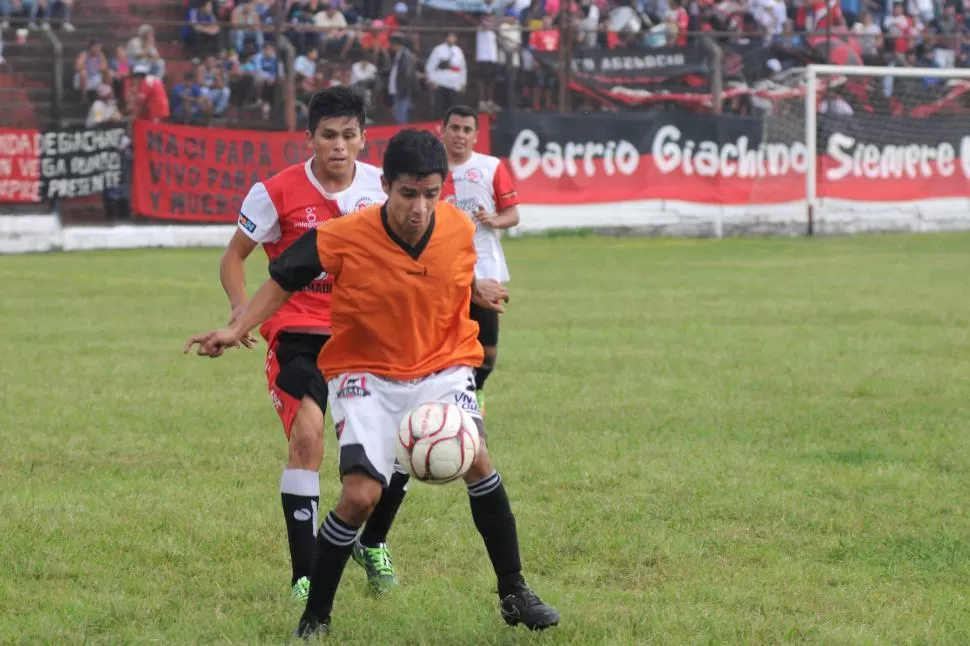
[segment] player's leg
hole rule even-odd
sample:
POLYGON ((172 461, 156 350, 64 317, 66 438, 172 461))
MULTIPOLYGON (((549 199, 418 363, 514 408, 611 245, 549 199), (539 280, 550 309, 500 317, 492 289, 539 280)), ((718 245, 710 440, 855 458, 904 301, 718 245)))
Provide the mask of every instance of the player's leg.
POLYGON ((479 453, 464 479, 467 487, 471 512, 475 525, 482 537, 496 576, 502 617, 510 625, 522 624, 533 630, 541 630, 558 624, 559 616, 556 610, 543 602, 527 585, 522 573, 516 523, 502 479, 492 464, 487 448, 486 435, 483 421, 473 402, 464 396, 472 379, 471 369, 462 367, 449 370, 429 378, 427 388, 421 395, 421 401, 446 401, 460 406, 473 417, 483 439, 479 453))
POLYGON ((394 520, 407 492, 409 476, 396 466, 394 472, 387 487, 383 491, 380 500, 369 517, 353 550, 353 558, 365 571, 371 590, 379 595, 384 593, 396 586, 397 582, 389 549, 387 545, 387 537, 394 520))
POLYGON ((485 414, 485 398, 484 389, 485 383, 496 365, 498 352, 499 322, 499 313, 486 309, 472 303, 470 311, 471 318, 479 324, 479 331, 478 340, 482 344, 485 355, 483 363, 475 371, 476 396, 481 414, 485 414))
POLYGON ((312 574, 320 490, 319 471, 323 453, 323 430, 327 396, 325 383, 315 364, 317 355, 326 338, 307 335, 289 335, 285 333, 271 345, 266 364, 272 398, 283 423, 288 440, 288 459, 280 480, 281 500, 286 528, 292 568, 292 594, 295 600, 305 601, 309 590, 309 579, 312 574))
POLYGON ((304 638, 329 632, 330 618, 337 589, 360 528, 370 517, 394 471, 394 445, 396 434, 397 386, 368 374, 341 375, 328 383, 331 408, 340 448, 339 466, 342 479, 341 495, 338 503, 324 518, 317 536, 315 561, 309 596, 296 635, 304 638))

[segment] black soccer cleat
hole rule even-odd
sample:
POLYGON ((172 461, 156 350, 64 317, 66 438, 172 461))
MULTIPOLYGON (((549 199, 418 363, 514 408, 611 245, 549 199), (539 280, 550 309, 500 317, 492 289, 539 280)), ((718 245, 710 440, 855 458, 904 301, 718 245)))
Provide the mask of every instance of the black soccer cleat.
POLYGON ((294 635, 297 638, 304 640, 309 640, 313 638, 329 636, 331 623, 330 616, 322 620, 314 615, 304 612, 300 619, 298 627, 294 635))
POLYGON ((526 586, 522 586, 519 590, 502 598, 500 604, 500 608, 503 620, 510 626, 515 626, 521 623, 531 630, 538 631, 558 625, 560 617, 556 610, 543 602, 533 591, 526 586))

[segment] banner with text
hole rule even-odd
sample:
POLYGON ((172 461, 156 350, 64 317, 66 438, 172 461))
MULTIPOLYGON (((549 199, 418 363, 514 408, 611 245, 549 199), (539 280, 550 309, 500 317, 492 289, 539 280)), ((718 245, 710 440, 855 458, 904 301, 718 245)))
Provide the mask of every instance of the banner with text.
MULTIPOLYGON (((144 217, 197 222, 226 223, 235 222, 243 199, 253 184, 266 179, 290 165, 309 159, 310 151, 305 132, 260 132, 137 122, 134 131, 133 209, 144 217)), ((380 167, 388 141, 402 126, 373 126, 366 129, 366 145, 357 159, 380 167)), ((488 153, 490 144, 488 119, 483 116, 480 122, 477 150, 488 153)), ((408 126, 438 132, 439 123, 421 123, 408 126)))
POLYGON ((41 168, 41 199, 60 200, 84 197, 101 193, 109 189, 118 188, 122 181, 122 143, 127 131, 125 124, 104 124, 88 128, 80 127, 52 131, 40 134, 41 168))
MULTIPOLYGON (((576 49, 573 54, 570 81, 573 89, 604 99, 629 105, 640 105, 659 100, 669 101, 678 100, 689 102, 708 92, 707 79, 710 69, 709 58, 701 48, 696 47, 662 47, 650 49, 576 49)), ((550 69, 555 69, 560 65, 559 52, 535 52, 539 62, 550 69)))
POLYGON ((0 203, 25 203, 38 202, 40 198, 40 177, 39 134, 37 130, 4 128, 0 128, 0 203))
MULTIPOLYGON (((542 204, 577 204, 645 200, 669 200, 724 205, 788 203, 805 199, 805 173, 812 158, 802 138, 803 122, 797 119, 771 118, 765 119, 658 111, 652 113, 576 115, 502 114, 493 133, 493 153, 507 159, 524 202, 542 204)), ((818 196, 868 202, 910 201, 937 198, 970 198, 970 135, 970 118, 957 116, 920 119, 857 114, 850 119, 819 115, 819 149, 818 196)))

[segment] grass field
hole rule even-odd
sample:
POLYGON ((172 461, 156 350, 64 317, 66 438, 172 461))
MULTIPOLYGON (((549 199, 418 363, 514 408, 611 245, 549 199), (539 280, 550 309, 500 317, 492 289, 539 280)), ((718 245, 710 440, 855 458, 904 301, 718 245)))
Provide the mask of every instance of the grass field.
MULTIPOLYGON (((394 598, 378 602, 365 596, 363 572, 351 562, 336 602, 332 642, 340 644, 970 644, 970 455, 967 444, 970 409, 970 235, 833 239, 699 241, 577 238, 511 240, 506 246, 515 282, 489 398, 490 444, 517 511, 526 574, 538 592, 564 615, 561 627, 540 635, 505 628, 498 616, 494 583, 461 486, 413 486, 390 539, 403 585, 394 598)), ((0 440, 0 643, 285 643, 301 611, 289 599, 289 568, 277 486, 286 448, 262 378, 263 352, 235 352, 217 362, 180 354, 186 336, 223 322, 228 312, 217 279, 217 251, 150 251, 0 257, 2 406, 0 440)), ((325 457, 323 509, 335 501, 335 457, 325 457)), ((265 276, 263 259, 255 259, 250 282, 265 276)))

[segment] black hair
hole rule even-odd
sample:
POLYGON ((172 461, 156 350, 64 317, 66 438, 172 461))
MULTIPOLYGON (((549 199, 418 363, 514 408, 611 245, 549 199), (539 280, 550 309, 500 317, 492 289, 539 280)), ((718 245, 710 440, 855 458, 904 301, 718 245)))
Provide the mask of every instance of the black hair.
POLYGON ((308 129, 311 133, 315 133, 320 120, 336 117, 352 117, 358 120, 361 131, 365 129, 366 113, 366 104, 363 94, 351 88, 343 86, 338 86, 317 92, 311 97, 308 108, 308 129))
POLYGON ((472 117, 477 131, 479 123, 477 112, 470 106, 460 104, 451 107, 446 112, 443 118, 443 124, 447 125, 452 116, 463 117, 472 117))
POLYGON ((400 131, 389 140, 383 158, 383 173, 389 185, 403 175, 412 175, 422 179, 438 173, 444 181, 448 174, 449 168, 445 148, 439 139, 431 132, 408 128, 400 131))

